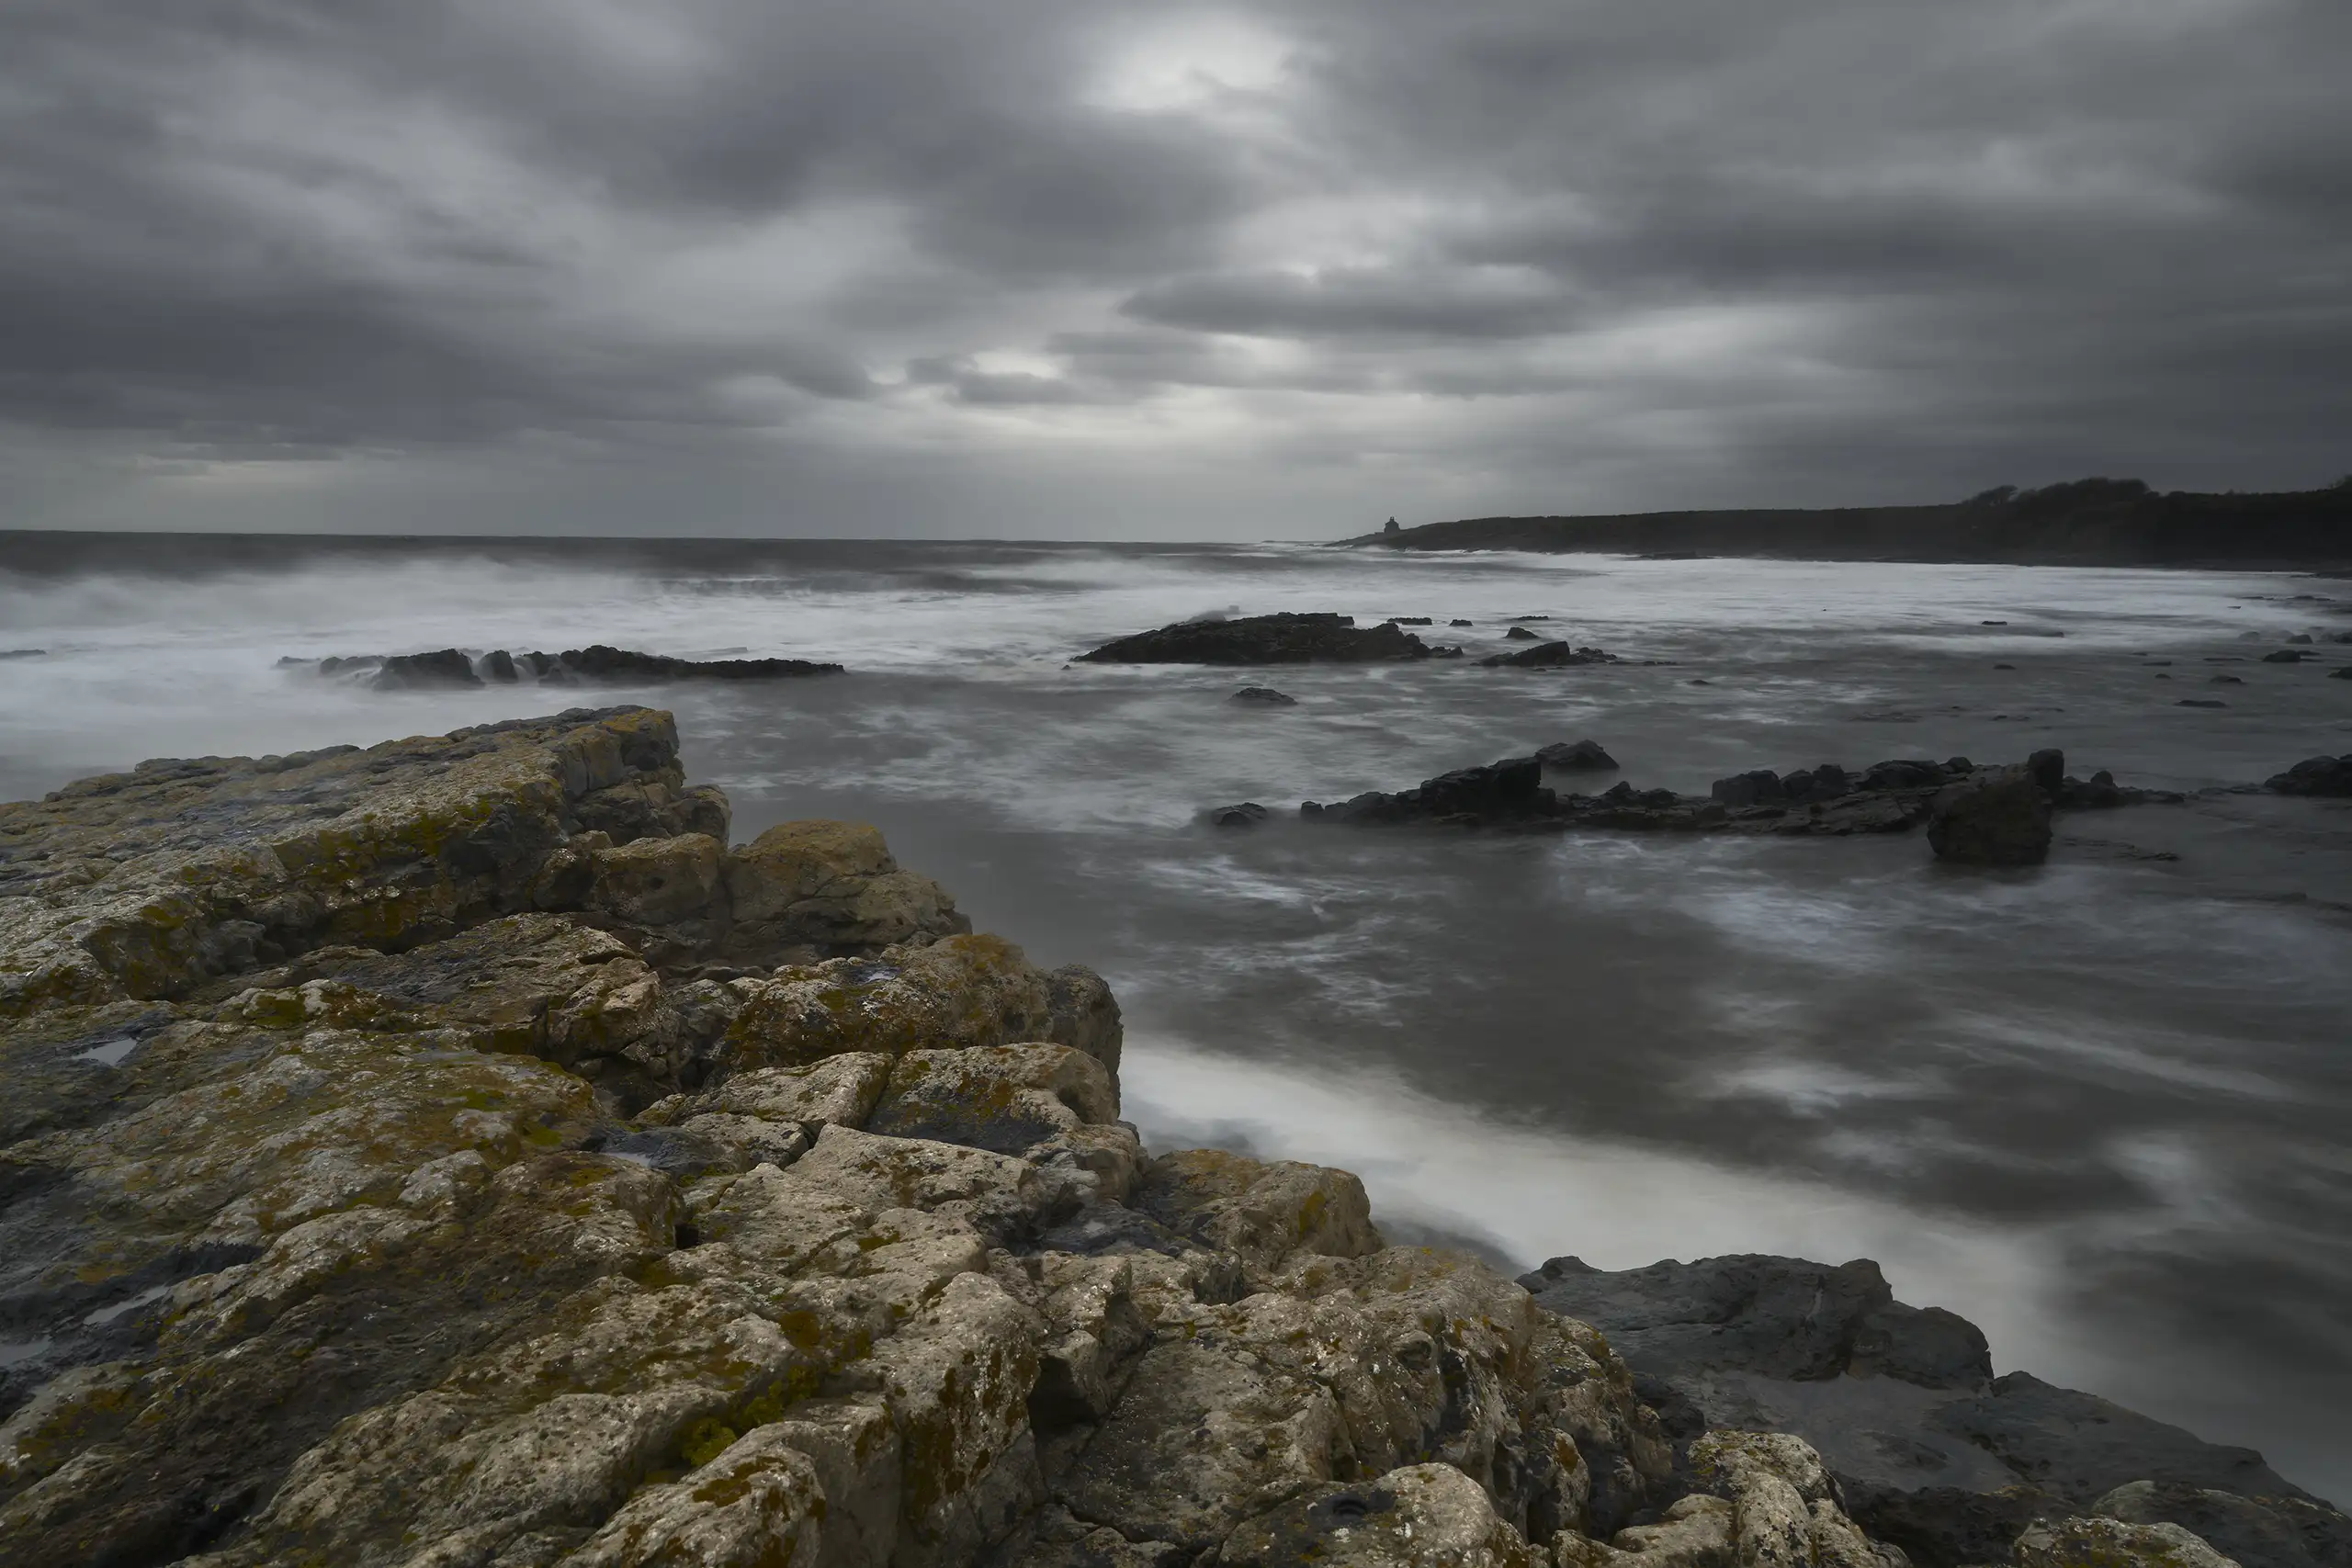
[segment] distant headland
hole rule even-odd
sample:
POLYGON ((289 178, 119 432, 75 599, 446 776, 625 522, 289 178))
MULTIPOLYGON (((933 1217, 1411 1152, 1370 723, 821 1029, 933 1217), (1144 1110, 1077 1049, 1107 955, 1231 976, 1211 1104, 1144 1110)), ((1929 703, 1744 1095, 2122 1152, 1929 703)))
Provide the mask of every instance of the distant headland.
POLYGON ((1493 516, 1384 529, 1340 543, 1404 549, 1755 557, 1833 560, 2352 570, 2352 475, 2324 490, 2269 493, 2156 492, 2140 479, 2093 478, 2025 491, 2005 485, 1956 503, 1831 509, 1741 509, 1580 516, 1493 516))

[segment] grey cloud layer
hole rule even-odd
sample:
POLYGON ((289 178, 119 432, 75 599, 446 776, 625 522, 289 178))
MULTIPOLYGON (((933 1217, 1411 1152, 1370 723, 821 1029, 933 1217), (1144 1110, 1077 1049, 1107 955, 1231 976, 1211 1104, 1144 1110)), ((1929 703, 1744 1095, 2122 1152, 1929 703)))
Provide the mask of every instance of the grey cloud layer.
MULTIPOLYGON (((691 516, 700 487, 820 474, 831 532, 860 529, 859 474, 888 465, 1023 479, 1023 507, 1154 463, 1180 475, 1205 453, 1328 511, 1598 506, 1933 496, 1956 484, 2128 468, 2176 485, 2318 483, 2352 466, 2352 10, 2335 0, 1841 0, 1420 4, 1313 0, 1227 10, 1019 0, 852 6, 340 0, 27 0, 0 15, 0 464, 45 451, 40 522, 107 494, 119 518, 170 506, 153 477, 170 466, 362 457, 382 473, 538 473, 553 453, 639 464, 691 516)), ((334 525, 332 485, 308 500, 334 525)))

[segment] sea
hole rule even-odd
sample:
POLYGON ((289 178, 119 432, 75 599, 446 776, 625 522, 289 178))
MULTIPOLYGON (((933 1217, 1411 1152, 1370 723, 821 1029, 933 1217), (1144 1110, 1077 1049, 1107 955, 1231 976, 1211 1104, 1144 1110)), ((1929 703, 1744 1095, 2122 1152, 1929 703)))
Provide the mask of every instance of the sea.
POLYGON ((2218 1441, 2255 1446, 2299 1484, 2352 1503, 2352 805, 2246 791, 2305 756, 2352 751, 2352 582, 2290 574, 1344 550, 1306 546, 0 536, 0 798, 23 798, 150 757, 266 753, 428 733, 589 703, 646 702, 675 712, 690 775, 728 792, 739 840, 797 817, 856 818, 1041 964, 1087 963, 1110 979, 1125 1012, 1125 1108, 1154 1149, 1214 1145, 1356 1171, 1391 1237, 1466 1247, 1516 1269, 1565 1254, 1610 1269, 1739 1252, 1878 1260, 1902 1300, 1956 1310, 1987 1332, 1996 1367, 2095 1392, 2218 1441), (2075 774, 2188 793, 2188 803, 2064 816, 2046 866, 1997 873, 1939 866, 1920 837, 1519 836, 1303 824, 1294 808, 1589 737, 1639 785, 1700 793, 1734 772, 1913 758, 2009 761, 2058 746, 2075 774), (828 659, 843 676, 766 682, 381 693, 279 660, 460 648, 557 650, 598 642, 679 656, 828 659), (1109 637, 1195 616, 1280 611, 1426 617, 1470 659, 1257 671, 1076 664, 1109 637), (1482 669, 1514 616, 1626 661, 1553 671, 1482 669), (1204 826, 1202 810, 1248 800, 1272 811, 1255 830, 1204 826), (1274 684, 1295 706, 1237 706, 1242 684, 1274 684), (2316 659, 2264 661, 2303 636, 2316 659))

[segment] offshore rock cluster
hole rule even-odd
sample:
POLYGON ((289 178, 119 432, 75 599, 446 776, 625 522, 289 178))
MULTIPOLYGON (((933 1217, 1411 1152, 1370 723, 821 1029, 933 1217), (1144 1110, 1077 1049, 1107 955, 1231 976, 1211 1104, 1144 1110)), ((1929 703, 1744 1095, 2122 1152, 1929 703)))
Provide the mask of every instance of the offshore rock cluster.
MULTIPOLYGON (((1202 1150, 1149 1156, 1118 1112, 1119 1010, 1098 976, 1037 969, 855 823, 791 822, 732 847, 724 797, 685 785, 668 714, 625 707, 292 756, 153 762, 0 809, 0 1552, 11 1564, 404 1565, 408 1568, 935 1568, 977 1563, 1074 1568, 1333 1562, 1528 1568, 1901 1568, 1905 1553, 1863 1532, 1817 1450, 1794 1435, 1662 1421, 1600 1332, 1471 1258, 1384 1243, 1348 1173, 1202 1150)), ((2018 1534, 2020 1564, 2220 1562, 2177 1524, 2052 1513, 2018 1534)))

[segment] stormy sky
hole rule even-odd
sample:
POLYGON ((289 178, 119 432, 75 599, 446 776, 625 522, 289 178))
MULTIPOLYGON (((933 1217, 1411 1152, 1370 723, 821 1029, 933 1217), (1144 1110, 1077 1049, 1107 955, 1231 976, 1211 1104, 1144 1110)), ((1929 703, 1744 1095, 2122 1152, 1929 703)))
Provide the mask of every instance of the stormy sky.
POLYGON ((1387 517, 1946 499, 1999 483, 2133 473, 2163 488, 2300 488, 2352 468, 2352 5, 2325 0, 1283 0, 1226 8, 1107 0, 11 0, 0 31, 0 525, 1125 537, 1332 536, 1387 517))

